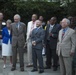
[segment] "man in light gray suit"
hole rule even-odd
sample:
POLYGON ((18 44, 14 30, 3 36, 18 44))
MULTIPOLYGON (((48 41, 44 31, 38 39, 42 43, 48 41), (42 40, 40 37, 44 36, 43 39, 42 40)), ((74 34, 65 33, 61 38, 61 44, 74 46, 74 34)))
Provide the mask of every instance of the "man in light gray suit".
POLYGON ((32 44, 32 54, 33 64, 33 68, 32 72, 34 72, 38 70, 37 65, 37 58, 39 62, 39 73, 43 73, 44 72, 43 63, 42 53, 43 45, 43 41, 45 36, 45 32, 41 26, 42 24, 42 22, 38 20, 36 24, 37 28, 35 28, 32 32, 31 36, 32 44))
POLYGON ((76 40, 75 31, 73 29, 69 28, 70 22, 67 18, 64 18, 61 23, 62 27, 62 28, 59 33, 59 35, 57 47, 57 53, 59 57, 60 65, 61 75, 72 75, 72 60, 75 50, 75 44, 76 46, 75 42, 76 40))
POLYGON ((13 58, 13 65, 11 71, 14 71, 16 69, 17 55, 17 51, 18 49, 19 53, 20 67, 21 69, 19 70, 24 71, 24 55, 23 48, 25 43, 25 39, 26 25, 24 23, 20 22, 20 15, 16 14, 14 17, 14 23, 11 24, 12 36, 12 44, 13 58))

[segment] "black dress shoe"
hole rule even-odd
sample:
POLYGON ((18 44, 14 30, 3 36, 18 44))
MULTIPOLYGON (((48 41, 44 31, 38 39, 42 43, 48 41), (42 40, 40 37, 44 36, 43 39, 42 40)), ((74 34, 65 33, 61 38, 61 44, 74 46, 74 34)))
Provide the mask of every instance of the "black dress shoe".
POLYGON ((39 70, 36 69, 34 69, 30 72, 35 72, 39 70))
POLYGON ((47 66, 43 69, 50 69, 52 68, 47 66))
POLYGON ((54 66, 53 71, 57 71, 57 67, 55 67, 54 66))
POLYGON ((44 73, 44 70, 40 70, 39 73, 44 73))
POLYGON ((14 67, 12 67, 11 70, 12 71, 16 70, 16 68, 14 67))
POLYGON ((33 67, 33 65, 28 65, 25 67, 33 67))
POLYGON ((19 69, 23 72, 24 70, 24 68, 19 69))

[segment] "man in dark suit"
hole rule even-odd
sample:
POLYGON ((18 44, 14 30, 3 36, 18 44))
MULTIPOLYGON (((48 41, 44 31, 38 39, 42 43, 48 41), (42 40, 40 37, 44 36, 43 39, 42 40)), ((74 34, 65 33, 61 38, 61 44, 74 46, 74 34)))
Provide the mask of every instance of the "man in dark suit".
POLYGON ((6 28, 6 23, 4 19, 3 20, 4 17, 2 12, 0 12, 0 58, 2 58, 2 51, 1 53, 2 49, 2 30, 5 26, 6 28))
POLYGON ((37 67, 37 58, 39 62, 39 70, 40 68, 39 73, 43 73, 44 72, 43 63, 42 51, 43 47, 43 41, 45 36, 45 32, 42 27, 41 28, 42 22, 39 20, 38 19, 36 26, 38 27, 36 28, 32 31, 31 37, 32 41, 32 54, 33 64, 33 68, 32 72, 34 72, 38 70, 37 67))
POLYGON ((23 71, 24 71, 24 53, 23 49, 25 42, 25 37, 26 29, 26 25, 24 23, 20 22, 20 18, 21 20, 20 15, 16 14, 14 17, 14 23, 11 24, 12 36, 12 44, 13 58, 13 63, 11 71, 14 71, 16 69, 17 55, 17 48, 19 52, 19 54, 20 66, 20 70, 23 71))
POLYGON ((56 20, 57 21, 56 17, 52 17, 50 20, 50 24, 48 25, 47 26, 45 35, 45 39, 46 51, 46 65, 45 69, 50 69, 52 65, 52 58, 53 60, 53 71, 56 71, 58 66, 58 57, 56 53, 56 49, 58 36, 59 31, 61 28, 62 27, 58 24, 56 24, 56 20))

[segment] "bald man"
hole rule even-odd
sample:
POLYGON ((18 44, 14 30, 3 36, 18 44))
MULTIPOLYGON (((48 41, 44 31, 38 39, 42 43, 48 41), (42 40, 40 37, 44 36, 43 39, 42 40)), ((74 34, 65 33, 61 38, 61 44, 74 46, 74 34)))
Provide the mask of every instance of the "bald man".
POLYGON ((47 25, 45 37, 46 51, 46 65, 45 69, 50 69, 52 66, 53 63, 53 71, 57 71, 58 65, 58 57, 56 53, 56 49, 58 36, 59 31, 61 28, 61 27, 58 23, 57 25, 57 21, 56 17, 52 17, 50 20, 50 23, 51 24, 47 25), (53 62, 52 64, 52 60, 53 58, 53 62))
POLYGON ((45 32, 42 27, 42 21, 38 20, 37 21, 36 25, 37 29, 36 27, 32 32, 31 36, 32 44, 32 52, 33 66, 33 70, 30 72, 34 72, 38 70, 37 63, 37 59, 39 63, 39 73, 43 73, 44 71, 43 62, 42 51, 43 47, 43 43, 45 35, 45 32))
POLYGON ((24 71, 24 53, 23 49, 25 42, 25 37, 26 29, 26 25, 22 22, 20 22, 20 18, 21 20, 20 15, 16 14, 14 17, 14 23, 11 24, 12 36, 12 44, 13 58, 13 65, 11 71, 17 70, 16 69, 17 55, 17 50, 18 48, 19 54, 20 66, 20 70, 23 71, 24 71))
POLYGON ((37 16, 38 15, 34 14, 32 16, 32 21, 28 22, 27 29, 27 39, 26 37, 27 45, 27 55, 28 63, 26 67, 32 67, 33 66, 32 59, 32 42, 30 36, 33 29, 36 28, 36 24, 37 16))

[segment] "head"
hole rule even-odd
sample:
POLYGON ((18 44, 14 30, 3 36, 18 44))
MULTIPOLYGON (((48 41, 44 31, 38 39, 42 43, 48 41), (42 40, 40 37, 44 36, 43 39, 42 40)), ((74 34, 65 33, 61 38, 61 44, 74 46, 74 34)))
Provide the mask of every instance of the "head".
POLYGON ((4 20, 3 19, 3 13, 0 12, 0 21, 4 20))
POLYGON ((50 22, 48 19, 47 24, 47 25, 51 23, 50 22))
POLYGON ((42 21, 43 21, 43 16, 39 16, 39 20, 42 21))
POLYGON ((37 16, 38 15, 34 14, 32 16, 32 20, 34 23, 37 19, 37 16))
POLYGON ((69 27, 70 23, 70 20, 66 18, 65 18, 61 21, 61 25, 63 29, 67 27, 69 27))
POLYGON ((21 17, 19 16, 21 15, 18 14, 14 15, 14 22, 16 23, 20 22, 21 17))
POLYGON ((53 25, 57 22, 57 18, 56 17, 52 17, 50 20, 50 24, 53 25))
POLYGON ((36 22, 36 27, 38 27, 42 26, 42 21, 38 20, 36 22))
POLYGON ((10 28, 10 26, 12 22, 10 19, 6 21, 7 28, 10 28))

